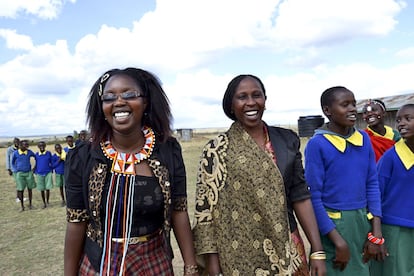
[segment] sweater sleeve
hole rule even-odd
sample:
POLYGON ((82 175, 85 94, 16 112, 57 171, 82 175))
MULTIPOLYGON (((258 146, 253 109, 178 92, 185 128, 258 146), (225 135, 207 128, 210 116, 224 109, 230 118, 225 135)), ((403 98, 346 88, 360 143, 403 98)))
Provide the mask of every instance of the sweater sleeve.
POLYGON ((326 212, 322 198, 323 191, 324 187, 325 171, 325 165, 323 161, 323 149, 319 145, 315 138, 312 138, 308 143, 305 149, 305 177, 308 184, 310 188, 312 204, 314 209, 319 229, 322 235, 324 235, 328 233, 334 229, 335 225, 326 212))
POLYGON ((378 175, 377 171, 375 158, 375 154, 370 144, 369 138, 364 134, 364 144, 370 145, 368 147, 369 152, 368 169, 366 185, 367 208, 369 212, 370 212, 375 216, 381 217, 382 215, 381 209, 380 194, 378 179, 378 175))

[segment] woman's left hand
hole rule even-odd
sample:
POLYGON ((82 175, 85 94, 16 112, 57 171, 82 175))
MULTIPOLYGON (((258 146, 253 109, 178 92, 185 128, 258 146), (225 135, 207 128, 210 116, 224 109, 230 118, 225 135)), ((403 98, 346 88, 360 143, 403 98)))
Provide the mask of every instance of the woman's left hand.
POLYGON ((326 264, 325 260, 310 260, 311 271, 310 271, 312 276, 326 276, 327 274, 326 268, 326 264))

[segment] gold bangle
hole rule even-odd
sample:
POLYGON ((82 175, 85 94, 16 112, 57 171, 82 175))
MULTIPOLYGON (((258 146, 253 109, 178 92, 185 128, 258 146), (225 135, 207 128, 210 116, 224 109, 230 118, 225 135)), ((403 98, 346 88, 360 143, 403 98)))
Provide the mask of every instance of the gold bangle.
POLYGON ((321 256, 323 255, 319 256, 314 256, 310 257, 310 260, 326 260, 326 256, 325 255, 321 256))
POLYGON ((326 260, 326 253, 323 251, 316 251, 312 253, 311 252, 309 259, 312 260, 326 260))
POLYGON ((192 275, 198 273, 198 266, 196 265, 184 265, 184 275, 192 275))

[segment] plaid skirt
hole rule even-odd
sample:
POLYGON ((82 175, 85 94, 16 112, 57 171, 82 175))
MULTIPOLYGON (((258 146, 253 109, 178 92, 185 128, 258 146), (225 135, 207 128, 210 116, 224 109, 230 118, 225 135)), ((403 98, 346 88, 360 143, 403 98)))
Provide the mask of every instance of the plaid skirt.
MULTIPOLYGON (((170 276, 174 275, 173 270, 172 261, 168 253, 167 246, 165 243, 164 236, 161 234, 149 240, 150 241, 134 244, 129 244, 125 262, 124 275, 151 276, 155 275, 170 276)), ((110 269, 109 275, 118 275, 122 257, 122 246, 116 246, 117 244, 113 242, 111 256, 116 256, 116 260, 112 259, 110 269)), ((95 276, 100 274, 96 271, 95 271, 86 254, 82 258, 79 271, 79 275, 95 276)), ((107 264, 105 264, 104 271, 106 270, 107 264)))

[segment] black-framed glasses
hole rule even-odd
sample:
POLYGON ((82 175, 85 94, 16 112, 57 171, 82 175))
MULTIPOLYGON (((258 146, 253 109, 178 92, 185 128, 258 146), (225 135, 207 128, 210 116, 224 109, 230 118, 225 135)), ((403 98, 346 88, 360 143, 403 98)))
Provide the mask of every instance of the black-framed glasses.
POLYGON ((119 97, 125 101, 134 100, 141 97, 145 97, 142 92, 136 91, 126 91, 119 94, 109 93, 104 93, 101 97, 102 101, 106 103, 110 103, 116 101, 118 98, 119 97))

